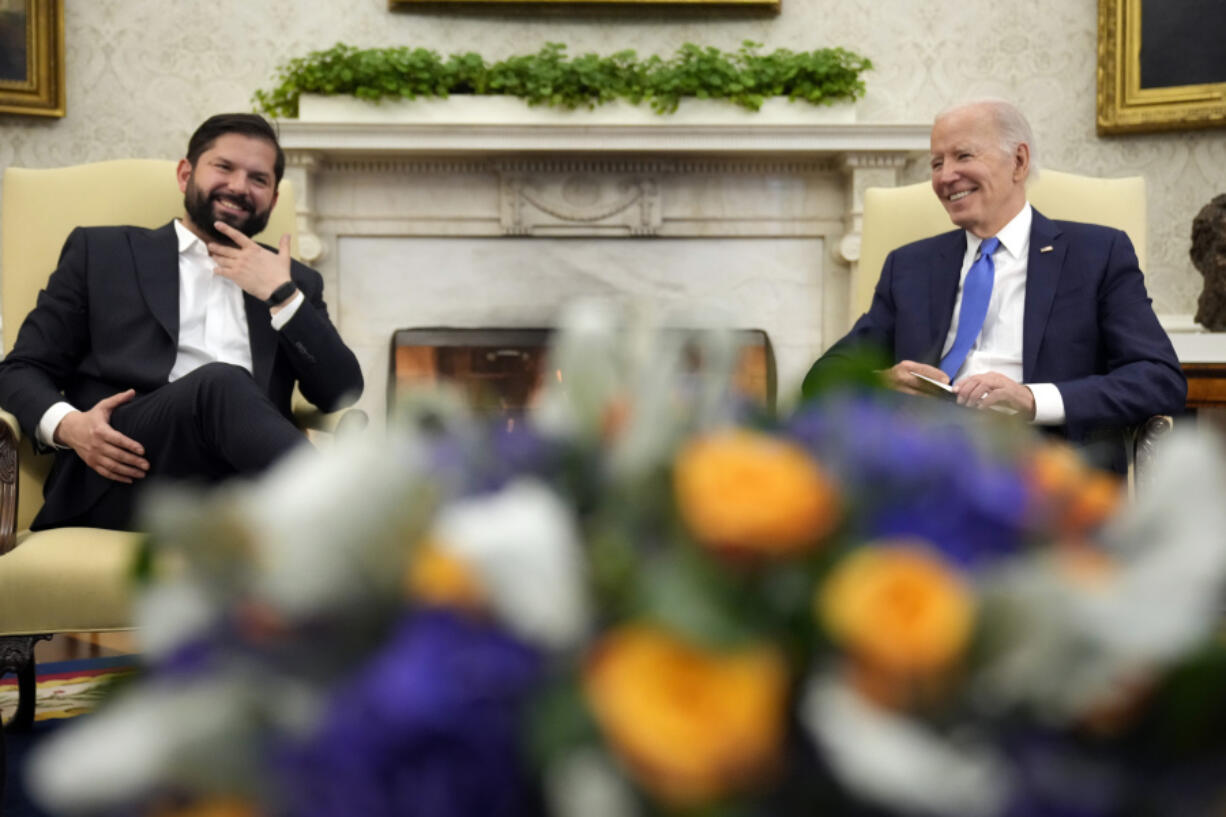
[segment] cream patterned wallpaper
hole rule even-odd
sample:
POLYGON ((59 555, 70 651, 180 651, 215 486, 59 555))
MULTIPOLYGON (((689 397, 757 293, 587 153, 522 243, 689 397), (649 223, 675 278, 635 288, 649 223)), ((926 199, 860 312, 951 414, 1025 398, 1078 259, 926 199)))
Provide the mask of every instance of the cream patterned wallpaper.
POLYGON ((1193 313, 1202 282, 1187 257, 1191 219, 1203 204, 1226 189, 1226 134, 1220 131, 1100 138, 1095 136, 1096 4, 1093 0, 1015 0, 1007 8, 978 0, 782 0, 783 12, 773 17, 621 12, 577 12, 551 8, 525 14, 389 11, 381 0, 65 0, 68 114, 62 121, 0 115, 0 165, 41 167, 128 156, 179 157, 193 127, 211 112, 249 108, 252 90, 269 84, 275 67, 288 58, 341 41, 357 45, 423 45, 445 53, 475 49, 490 58, 534 50, 548 41, 565 42, 573 53, 633 48, 641 54, 669 53, 686 40, 732 50, 745 38, 797 50, 840 44, 867 54, 878 67, 867 76, 869 92, 858 108, 860 121, 928 121, 938 109, 965 98, 1000 95, 1018 102, 1034 121, 1040 163, 1054 168, 1105 176, 1143 174, 1149 181, 1150 249, 1147 279, 1159 313, 1193 313))

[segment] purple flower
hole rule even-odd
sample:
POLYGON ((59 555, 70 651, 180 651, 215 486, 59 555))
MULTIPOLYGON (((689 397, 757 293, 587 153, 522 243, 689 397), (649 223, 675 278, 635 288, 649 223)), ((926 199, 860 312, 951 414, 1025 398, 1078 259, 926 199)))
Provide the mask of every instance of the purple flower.
POLYGON ((958 411, 940 404, 918 407, 915 401, 897 401, 887 394, 870 397, 841 396, 812 405, 791 418, 784 431, 811 451, 841 482, 845 495, 854 498, 852 532, 862 538, 913 536, 928 540, 956 563, 973 568, 1019 549, 1026 526, 1027 490, 1020 471, 989 456, 963 422, 958 411))
POLYGON ((430 439, 428 453, 432 478, 443 487, 445 494, 465 496, 496 491, 512 480, 524 476, 536 476, 551 482, 564 463, 564 451, 561 443, 542 436, 526 417, 515 418, 513 424, 501 417, 479 425, 480 435, 470 439, 461 439, 444 430, 437 431, 430 439))
POLYGON ((426 450, 432 478, 444 494, 462 492, 469 478, 471 452, 459 439, 447 433, 440 431, 431 437, 426 450))
POLYGON ((511 428, 504 417, 491 426, 485 458, 480 464, 476 482, 476 492, 485 492, 499 490, 510 480, 526 476, 537 476, 548 482, 562 463, 563 451, 558 442, 542 436, 526 417, 520 417, 511 428))
POLYGON ((405 620, 382 653, 349 684, 338 691, 317 732, 303 744, 285 747, 279 765, 288 814, 292 817, 486 817, 526 815, 539 810, 519 753, 519 721, 523 702, 541 673, 541 658, 536 652, 496 629, 443 612, 420 612, 405 620))
POLYGON ((154 677, 164 678, 171 681, 207 675, 215 671, 223 650, 215 632, 210 632, 205 635, 191 638, 178 645, 151 667, 154 677))
POLYGON ((1129 798, 1129 782, 1120 756, 1110 747, 1093 747, 1054 733, 1032 731, 1011 736, 1005 742, 1012 756, 1014 783, 1005 817, 1115 817, 1126 812, 1125 806, 1129 798))

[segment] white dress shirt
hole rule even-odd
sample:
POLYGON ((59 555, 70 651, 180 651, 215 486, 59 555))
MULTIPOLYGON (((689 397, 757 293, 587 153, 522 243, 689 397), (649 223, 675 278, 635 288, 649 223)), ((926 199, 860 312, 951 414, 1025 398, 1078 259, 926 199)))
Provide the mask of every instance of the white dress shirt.
POLYGON ((252 360, 243 293, 240 287, 231 280, 214 273, 216 265, 203 241, 176 220, 175 225, 178 241, 179 263, 179 327, 177 356, 168 378, 171 383, 202 365, 214 361, 234 364, 252 372, 252 360))
MULTIPOLYGON (((1033 210, 1027 202, 1022 209, 997 235, 1000 245, 993 255, 994 281, 983 328, 953 380, 955 384, 972 375, 995 371, 1021 383, 1023 371, 1023 334, 1027 267, 1033 210)), ((1052 383, 1025 384, 1035 398, 1035 424, 1058 425, 1064 422, 1065 414, 1062 397, 1057 387, 1052 383)), ((967 231, 967 247, 960 273, 959 287, 950 328, 942 352, 942 358, 953 345, 956 337, 962 301, 963 284, 983 240, 967 231)))
MULTIPOLYGON (((173 382, 206 363, 215 362, 231 363, 252 372, 252 359, 243 290, 231 280, 215 273, 215 263, 208 253, 206 244, 176 219, 174 225, 178 241, 179 275, 179 332, 176 358, 167 381, 173 382)), ((77 409, 69 403, 61 401, 51 406, 40 420, 37 430, 38 439, 45 445, 53 445, 54 432, 65 415, 77 409)), ((304 299, 300 291, 270 320, 274 329, 279 331, 297 311, 304 299)))

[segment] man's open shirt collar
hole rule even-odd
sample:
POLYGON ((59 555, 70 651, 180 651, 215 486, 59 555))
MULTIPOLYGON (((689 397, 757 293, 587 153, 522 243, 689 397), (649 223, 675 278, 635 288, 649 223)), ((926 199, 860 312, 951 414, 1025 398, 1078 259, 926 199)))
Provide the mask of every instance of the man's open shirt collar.
MULTIPOLYGON (((1025 259, 1028 249, 1033 218, 1033 209, 1029 202, 1026 202, 1020 212, 998 232, 996 237, 1000 240, 1001 245, 1014 259, 1021 260, 1025 259)), ((967 239, 967 251, 973 259, 978 253, 978 249, 983 240, 969 231, 965 231, 967 239)))

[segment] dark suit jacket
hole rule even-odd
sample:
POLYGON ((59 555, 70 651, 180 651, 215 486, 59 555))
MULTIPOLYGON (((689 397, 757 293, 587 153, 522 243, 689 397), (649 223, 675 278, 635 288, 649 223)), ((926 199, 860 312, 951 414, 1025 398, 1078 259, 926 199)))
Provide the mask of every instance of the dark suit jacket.
MULTIPOLYGON (((1035 210, 1033 216, 1028 259, 1023 332, 1023 383, 1054 383, 1061 393, 1067 418, 1061 432, 1073 442, 1083 444, 1118 432, 1155 414, 1178 414, 1185 408, 1186 381, 1169 339, 1153 312, 1133 247, 1124 232, 1102 226, 1048 219, 1035 210)), ((884 348, 895 362, 907 359, 937 365, 951 322, 966 245, 965 232, 957 230, 900 247, 887 257, 869 311, 814 366, 810 376, 826 362, 864 344, 884 348)), ((1115 454, 1108 465, 1120 467, 1115 454)))
MULTIPOLYGON (((179 322, 178 239, 172 222, 155 230, 132 227, 77 228, 67 238, 57 267, 22 326, 10 352, 0 364, 0 405, 15 415, 25 432, 33 438, 39 419, 51 405, 63 399, 84 410, 101 399, 130 388, 144 395, 166 384, 177 353, 179 322)), ((329 412, 354 401, 364 385, 358 362, 329 321, 322 295, 322 279, 316 271, 294 261, 291 276, 307 300, 279 332, 271 328, 269 307, 250 295, 244 295, 255 380, 281 412, 292 420, 291 399, 295 380, 308 401, 329 412)), ((95 500, 107 483, 72 452, 61 452, 44 487, 47 510, 68 516, 95 500)))

